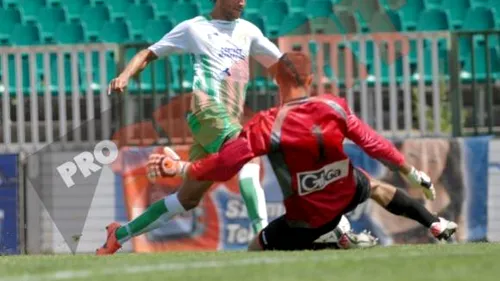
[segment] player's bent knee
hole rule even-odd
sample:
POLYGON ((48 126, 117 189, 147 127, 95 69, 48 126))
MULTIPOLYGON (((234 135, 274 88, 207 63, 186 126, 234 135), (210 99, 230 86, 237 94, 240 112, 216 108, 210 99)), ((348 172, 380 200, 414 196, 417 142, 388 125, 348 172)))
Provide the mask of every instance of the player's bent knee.
POLYGON ((198 206, 207 190, 209 189, 212 183, 210 182, 204 182, 186 181, 183 186, 179 189, 178 193, 178 197, 179 201, 186 210, 190 210, 198 206))
POLYGON ((371 190, 371 198, 381 205, 383 206, 387 206, 391 201, 392 200, 397 189, 393 186, 389 184, 376 180, 373 181, 376 181, 372 184, 371 182, 372 189, 371 190))

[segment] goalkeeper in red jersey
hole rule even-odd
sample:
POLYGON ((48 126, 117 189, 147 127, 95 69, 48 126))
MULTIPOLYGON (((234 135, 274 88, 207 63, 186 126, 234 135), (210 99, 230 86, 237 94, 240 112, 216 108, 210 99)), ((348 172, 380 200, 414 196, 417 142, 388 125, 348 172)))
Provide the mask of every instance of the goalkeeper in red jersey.
MULTIPOLYGON (((157 154, 151 155, 148 167, 150 177, 168 177, 180 175, 195 180, 225 181, 234 176, 245 163, 258 156, 267 155, 283 192, 286 213, 263 229, 250 245, 249 250, 295 250, 314 249, 314 241, 337 226, 343 214, 350 212, 370 197, 392 213, 410 218, 429 228, 433 236, 439 239, 448 239, 458 228, 455 223, 431 214, 424 206, 401 190, 390 185, 371 178, 361 170, 354 167, 343 148, 344 139, 349 139, 358 145, 368 154, 392 169, 398 171, 415 187, 421 188, 428 199, 435 200, 434 187, 429 177, 405 162, 404 156, 387 140, 378 134, 353 114, 344 99, 333 95, 309 96, 308 92, 312 82, 311 61, 305 53, 291 52, 282 56, 278 62, 276 75, 281 101, 281 106, 258 113, 244 128, 238 138, 226 142, 219 152, 192 163, 157 154)), ((349 243, 347 234, 339 238, 339 244, 349 243)))

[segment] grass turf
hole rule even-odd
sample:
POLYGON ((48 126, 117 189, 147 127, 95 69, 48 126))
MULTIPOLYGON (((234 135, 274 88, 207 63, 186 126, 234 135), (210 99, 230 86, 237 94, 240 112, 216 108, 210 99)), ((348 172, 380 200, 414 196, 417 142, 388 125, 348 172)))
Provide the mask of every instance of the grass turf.
POLYGON ((98 257, 91 255, 14 256, 0 257, 0 281, 65 280, 118 280, 122 281, 151 280, 180 280, 184 281, 195 280, 239 281, 254 280, 302 280, 382 281, 421 280, 429 281, 466 280, 499 280, 500 267, 496 265, 500 257, 500 244, 484 244, 444 245, 421 245, 382 247, 365 250, 301 252, 270 252, 258 253, 236 252, 197 252, 138 254, 118 254, 114 256, 98 257))

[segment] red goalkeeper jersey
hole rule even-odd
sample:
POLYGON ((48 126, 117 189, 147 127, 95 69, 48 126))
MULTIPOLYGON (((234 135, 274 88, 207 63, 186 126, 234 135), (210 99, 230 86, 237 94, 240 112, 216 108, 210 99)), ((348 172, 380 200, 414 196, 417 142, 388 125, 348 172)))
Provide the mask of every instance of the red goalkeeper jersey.
POLYGON ((235 175, 245 163, 257 156, 267 155, 274 170, 283 194, 287 220, 292 224, 305 227, 319 227, 340 215, 354 197, 356 190, 352 164, 343 148, 344 139, 348 138, 362 148, 367 154, 393 168, 401 166, 404 162, 404 157, 392 144, 351 113, 344 99, 331 95, 323 95, 292 101, 282 106, 258 113, 243 129, 239 137, 226 143, 219 152, 192 164, 189 171, 191 177, 198 180, 224 181, 235 175))

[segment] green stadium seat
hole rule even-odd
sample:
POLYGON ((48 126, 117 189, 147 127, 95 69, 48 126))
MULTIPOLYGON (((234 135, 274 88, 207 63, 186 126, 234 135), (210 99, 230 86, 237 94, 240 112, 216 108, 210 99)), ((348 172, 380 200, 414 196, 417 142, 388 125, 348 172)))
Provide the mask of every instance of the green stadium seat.
MULTIPOLYGON (((338 11, 330 15, 328 23, 324 31, 325 34, 351 34, 359 32, 360 28, 357 21, 353 14, 350 11, 345 10, 341 11, 338 11)), ((314 27, 311 28, 314 29, 314 27)))
POLYGON ((175 56, 170 56, 170 60, 172 68, 173 86, 174 91, 181 91, 181 84, 184 91, 191 91, 194 74, 194 68, 192 59, 190 55, 173 55, 175 56), (181 73, 182 75, 182 81, 181 78, 181 73))
POLYGON ((490 0, 472 0, 472 3, 471 3, 473 7, 484 6, 488 6, 490 0))
POLYGON ((3 6, 4 8, 13 7, 18 7, 19 1, 20 0, 0 0, 0 4, 1 3, 3 2, 3 6))
POLYGON ((474 31, 495 29, 495 19, 493 13, 491 9, 487 7, 477 7, 475 8, 469 9, 466 15, 462 28, 464 30, 474 31))
POLYGON ((99 42, 114 43, 124 43, 129 42, 129 35, 128 26, 122 21, 117 21, 115 22, 106 22, 103 26, 99 38, 99 42))
POLYGON ((154 13, 152 7, 148 5, 130 5, 127 14, 127 20, 129 24, 131 33, 135 40, 139 40, 143 38, 144 33, 144 29, 149 20, 154 19, 154 13))
MULTIPOLYGON (((475 62, 474 67, 476 79, 486 79, 486 52, 489 52, 490 56, 490 68, 492 73, 492 77, 495 76, 497 77, 500 73, 500 57, 498 48, 489 48, 485 51, 484 46, 477 46, 474 51, 475 55, 475 62)), ((465 61, 464 70, 465 72, 471 75, 472 73, 472 65, 471 56, 465 61)))
POLYGON ((59 44, 76 44, 84 42, 84 34, 82 25, 78 22, 73 22, 69 23, 60 23, 55 30, 54 41, 59 44))
POLYGON ((116 18, 121 18, 125 17, 126 14, 129 7, 129 6, 133 4, 133 0, 105 0, 104 2, 107 6, 110 12, 110 14, 111 18, 115 19, 116 18))
POLYGON ((260 15, 258 14, 249 14, 245 16, 245 18, 246 20, 252 23, 256 26, 264 33, 265 33, 265 28, 264 21, 260 15))
POLYGON ((208 0, 206 1, 198 1, 200 12, 202 14, 208 14, 212 11, 214 7, 214 3, 212 1, 208 0))
POLYGON ((416 27, 420 14, 425 8, 425 6, 423 0, 406 0, 406 4, 403 5, 399 11, 401 15, 405 30, 414 30, 416 27))
POLYGON ((146 25, 144 31, 144 36, 146 41, 150 43, 153 43, 158 41, 173 28, 173 24, 167 19, 162 19, 158 20, 149 20, 146 25))
POLYGON ((245 12, 252 13, 259 13, 260 10, 263 3, 263 0, 254 0, 252 1, 246 1, 246 3, 245 12))
POLYGON ((197 5, 192 3, 178 3, 173 6, 172 10, 176 12, 172 13, 171 13, 170 17, 176 25, 184 21, 195 17, 199 15, 199 9, 197 5))
POLYGON ((177 0, 172 0, 168 1, 162 0, 150 0, 150 2, 154 9, 155 13, 157 17, 163 17, 170 16, 170 15, 173 10, 173 6, 179 1, 177 0))
POLYGON ((313 19, 319 17, 329 17, 333 12, 333 6, 331 1, 329 0, 309 0, 306 5, 304 12, 307 16, 313 19))
POLYGON ((171 86, 179 87, 179 83, 175 79, 174 75, 172 73, 172 67, 170 61, 170 57, 165 58, 152 62, 141 74, 141 85, 142 89, 148 91, 153 89, 153 82, 155 90, 163 92, 167 89, 167 71, 170 71, 170 76, 169 81, 171 86), (153 70, 154 72, 154 82, 153 79, 153 70))
POLYGON ((396 32, 402 30, 402 23, 399 14, 391 10, 386 10, 385 12, 381 11, 377 12, 373 15, 372 20, 370 24, 370 32, 396 32))
POLYGON ((94 6, 96 7, 89 6, 85 6, 82 11, 81 20, 86 35, 87 41, 95 41, 99 35, 100 32, 105 22, 109 21, 109 12, 107 8, 103 6, 94 6))
POLYGON ((84 7, 90 5, 90 1, 88 0, 73 0, 69 1, 62 1, 62 7, 65 9, 66 13, 68 19, 79 19, 82 13, 84 7))
POLYGON ((39 11, 37 20, 40 26, 41 36, 44 40, 47 38, 53 38, 54 33, 56 28, 59 23, 65 22, 65 13, 63 9, 59 7, 42 7, 39 11))
POLYGON ((302 35, 311 33, 308 19, 306 15, 302 13, 293 13, 295 14, 288 15, 283 21, 280 28, 279 33, 280 36, 295 35, 302 35))
POLYGON ((35 45, 40 43, 40 35, 39 30, 37 26, 33 24, 16 24, 13 29, 10 39, 11 45, 35 45))
POLYGON ((286 3, 281 1, 270 1, 268 0, 263 3, 261 7, 261 11, 260 12, 263 16, 266 28, 266 35, 271 38, 275 38, 279 33, 283 19, 288 15, 288 7, 286 3))
POLYGON ((0 9, 0 19, 2 20, 2 24, 0 24, 0 42, 4 42, 6 45, 13 29, 16 24, 21 22, 21 17, 19 12, 17 9, 9 8, 4 8, 0 9))
POLYGON ((311 30, 316 33, 322 33, 328 26, 332 24, 330 16, 333 12, 333 8, 332 4, 330 0, 310 0, 306 5, 305 10, 305 14, 309 17, 311 30))
POLYGON ((365 30, 372 28, 368 26, 371 22, 374 15, 379 12, 383 10, 382 6, 380 4, 377 0, 371 1, 360 1, 358 0, 358 4, 356 7, 356 11, 358 15, 359 15, 361 28, 365 30))
MULTIPOLYGON (((64 79, 63 83, 64 85, 64 89, 66 93, 70 93, 73 89, 72 90, 73 82, 73 74, 71 62, 71 57, 70 53, 65 53, 62 57, 63 63, 64 75, 64 79)), ((60 73, 58 64, 60 57, 55 54, 50 54, 50 63, 51 79, 50 83, 51 87, 55 89, 59 89, 59 84, 61 72, 60 73)), ((77 68, 78 84, 82 86, 82 80, 83 74, 81 66, 83 65, 81 56, 76 58, 77 62, 76 63, 81 67, 77 68)))
POLYGON ((429 31, 446 30, 450 29, 450 25, 448 15, 445 11, 438 9, 430 9, 423 11, 420 15, 419 20, 417 24, 417 31, 429 31))
POLYGON ((24 21, 36 21, 38 15, 39 9, 46 5, 46 4, 45 0, 19 0, 18 2, 18 6, 21 12, 22 17, 24 21))
POLYGON ((16 95, 18 87, 17 84, 17 75, 21 76, 22 83, 21 87, 24 94, 29 93, 30 89, 30 68, 29 59, 27 55, 21 55, 21 74, 17 73, 15 55, 9 55, 8 58, 9 80, 8 83, 9 87, 9 91, 12 95, 16 95))
POLYGON ((289 3, 290 12, 293 13, 300 13, 304 12, 306 5, 308 2, 308 0, 290 0, 289 3))
POLYGON ((462 24, 465 18, 467 11, 470 7, 471 5, 470 0, 443 0, 441 7, 445 10, 449 12, 450 18, 452 25, 456 27, 460 27, 462 24))
POLYGON ((442 6, 443 1, 447 1, 445 0, 425 0, 425 6, 428 8, 438 8, 442 6))

